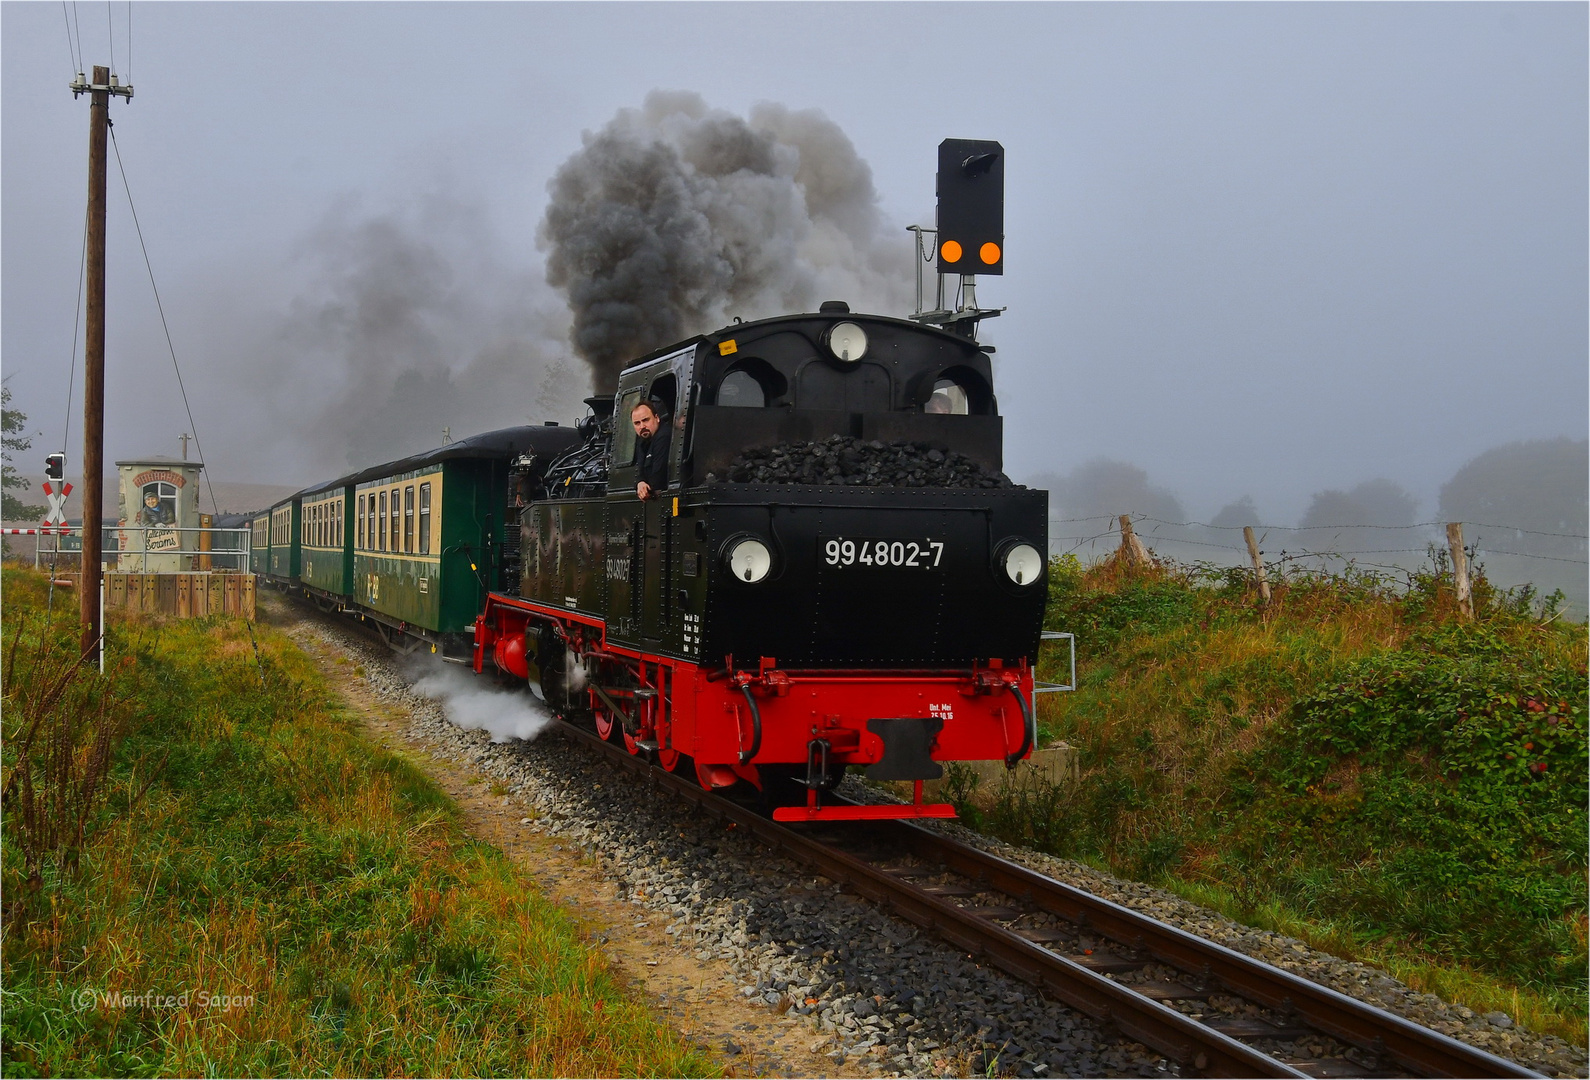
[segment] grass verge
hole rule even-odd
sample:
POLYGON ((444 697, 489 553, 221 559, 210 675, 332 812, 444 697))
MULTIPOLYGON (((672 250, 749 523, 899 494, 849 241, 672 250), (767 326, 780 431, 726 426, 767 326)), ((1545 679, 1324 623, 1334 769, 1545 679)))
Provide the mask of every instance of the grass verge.
MULTIPOLYGON (((652 1018, 583 942, 582 929, 494 849, 469 838, 451 801, 416 767, 364 739, 308 659, 280 634, 256 625, 259 661, 245 623, 215 617, 184 621, 131 621, 112 625, 107 675, 76 669, 83 695, 126 710, 111 765, 73 858, 61 847, 30 864, 10 802, 3 823, 4 1075, 713 1075, 714 1064, 652 1018)), ((48 627, 41 616, 43 581, 30 571, 5 568, 5 646, 20 655, 70 655, 76 630, 69 613, 48 627)), ((15 756, 30 667, 22 661, 5 685, 6 778, 31 768, 48 783, 44 763, 15 756)))
POLYGON ((1381 965, 1411 984, 1486 1012, 1499 1009, 1537 1030, 1586 1043, 1586 639, 1584 625, 1565 624, 1528 592, 1502 593, 1475 579, 1476 619, 1458 618, 1447 572, 1439 560, 1403 584, 1356 572, 1334 575, 1278 574, 1273 603, 1261 609, 1244 573, 1204 567, 1141 569, 1055 561, 1046 626, 1078 633, 1078 690, 1044 699, 1040 716, 1045 739, 1062 738, 1080 750, 1082 771, 1079 785, 1008 790, 978 810, 963 792, 964 813, 980 827, 1006 840, 1097 863, 1122 877, 1159 883, 1250 923, 1282 930, 1332 952, 1381 965))

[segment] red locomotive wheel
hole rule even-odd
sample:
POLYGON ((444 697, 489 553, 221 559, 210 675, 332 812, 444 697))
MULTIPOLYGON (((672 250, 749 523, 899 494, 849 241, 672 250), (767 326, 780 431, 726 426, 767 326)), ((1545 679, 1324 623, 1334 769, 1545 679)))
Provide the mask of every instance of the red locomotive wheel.
POLYGON ((623 732, 621 723, 614 717, 610 713, 600 701, 596 699, 593 703, 593 712, 596 731, 603 740, 612 743, 618 743, 622 738, 632 753, 636 752, 623 732))
POLYGON ((657 756, 657 763, 666 770, 672 773, 686 773, 694 769, 694 764, 690 756, 682 753, 671 747, 666 747, 658 749, 657 756))

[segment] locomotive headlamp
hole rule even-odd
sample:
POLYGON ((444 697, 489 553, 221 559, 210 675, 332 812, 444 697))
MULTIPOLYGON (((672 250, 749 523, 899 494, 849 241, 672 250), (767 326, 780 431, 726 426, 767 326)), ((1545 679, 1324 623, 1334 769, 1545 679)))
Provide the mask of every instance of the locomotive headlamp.
POLYGON ((772 557, 766 543, 751 537, 732 539, 725 547, 724 560, 733 576, 738 580, 749 583, 757 583, 766 578, 771 569, 772 557))
POLYGON ((1003 554, 1002 565, 1007 576, 1014 584, 1021 585, 1032 584, 1040 578, 1044 564, 1042 556, 1030 543, 1016 543, 1008 548, 1003 554))
POLYGON ((844 362, 851 363, 861 360, 865 354, 868 344, 867 335, 859 325, 849 322, 840 322, 831 328, 828 335, 828 348, 834 357, 844 362))

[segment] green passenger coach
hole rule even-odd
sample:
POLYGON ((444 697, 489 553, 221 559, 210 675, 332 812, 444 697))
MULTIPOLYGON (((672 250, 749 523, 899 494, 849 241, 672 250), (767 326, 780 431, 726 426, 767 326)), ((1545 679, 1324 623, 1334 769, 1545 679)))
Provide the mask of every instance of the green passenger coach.
POLYGON ((263 577, 267 576, 269 571, 270 535, 271 512, 266 510, 254 514, 250 517, 251 543, 248 571, 256 576, 263 577))
POLYGON ((298 540, 300 521, 300 503, 298 495, 294 495, 272 507, 270 513, 270 544, 267 564, 269 577, 295 585, 299 582, 301 568, 301 552, 298 540))
POLYGON ((350 596, 353 577, 353 522, 346 509, 352 502, 352 488, 340 481, 301 492, 301 521, 299 534, 302 553, 301 581, 306 588, 339 600, 350 596))
POLYGON ((545 425, 509 428, 486 433, 308 488, 254 517, 254 568, 281 589, 302 592, 324 608, 354 611, 373 624, 393 646, 409 652, 423 641, 450 654, 466 655, 471 647, 474 624, 488 591, 517 584, 518 510, 509 491, 509 466, 530 456, 546 462, 574 446, 581 438, 574 429, 545 425))
POLYGON ((502 586, 505 542, 517 547, 517 520, 508 503, 508 470, 513 459, 527 453, 549 455, 563 452, 579 439, 574 430, 551 425, 503 429, 478 435, 356 475, 349 487, 352 557, 352 602, 377 623, 438 646, 467 644, 487 592, 502 586))

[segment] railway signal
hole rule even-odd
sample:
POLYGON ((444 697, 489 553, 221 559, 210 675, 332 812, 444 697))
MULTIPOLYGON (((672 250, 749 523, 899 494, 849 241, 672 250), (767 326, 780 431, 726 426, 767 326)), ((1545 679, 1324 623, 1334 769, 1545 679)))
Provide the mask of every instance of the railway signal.
POLYGON ((1003 215, 1004 150, 997 141, 946 139, 940 144, 937 180, 938 214, 938 269, 940 273, 1002 275, 1004 250, 1003 215))

